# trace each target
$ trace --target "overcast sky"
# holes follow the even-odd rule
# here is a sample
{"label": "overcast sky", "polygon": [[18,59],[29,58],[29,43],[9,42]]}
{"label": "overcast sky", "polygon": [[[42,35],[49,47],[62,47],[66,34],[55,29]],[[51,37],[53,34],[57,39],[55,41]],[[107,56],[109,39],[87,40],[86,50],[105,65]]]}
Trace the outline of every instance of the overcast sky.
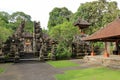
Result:
{"label": "overcast sky", "polygon": [[[0,0],[0,11],[5,11],[9,13],[10,14],[17,11],[21,11],[25,13],[30,15],[31,16],[33,21],[36,20],[36,21],[40,21],[42,29],[43,28],[47,28],[47,25],[49,17],[49,12],[55,7],[66,7],[73,12],[76,12],[81,3],[89,2],[92,1],[96,1],[94,0]],[[117,1],[119,7],[120,9],[120,4],[119,0],[110,0],[113,1]]]}

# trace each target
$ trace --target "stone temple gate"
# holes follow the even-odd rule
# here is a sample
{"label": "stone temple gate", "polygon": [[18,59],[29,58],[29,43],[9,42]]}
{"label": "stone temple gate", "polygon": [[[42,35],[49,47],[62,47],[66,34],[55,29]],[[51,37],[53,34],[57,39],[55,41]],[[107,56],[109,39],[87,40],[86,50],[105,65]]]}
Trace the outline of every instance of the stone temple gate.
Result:
{"label": "stone temple gate", "polygon": [[22,21],[21,23],[13,35],[9,37],[6,41],[7,42],[2,43],[2,46],[0,48],[1,49],[0,56],[0,60],[1,62],[10,61],[18,62],[22,59],[29,58],[38,58],[38,60],[43,61],[46,59],[50,59],[55,60],[55,52],[57,41],[56,41],[51,38],[46,34],[42,32],[42,29],[39,22],[34,22],[33,33],[26,32],[24,31],[25,25],[25,21]]}

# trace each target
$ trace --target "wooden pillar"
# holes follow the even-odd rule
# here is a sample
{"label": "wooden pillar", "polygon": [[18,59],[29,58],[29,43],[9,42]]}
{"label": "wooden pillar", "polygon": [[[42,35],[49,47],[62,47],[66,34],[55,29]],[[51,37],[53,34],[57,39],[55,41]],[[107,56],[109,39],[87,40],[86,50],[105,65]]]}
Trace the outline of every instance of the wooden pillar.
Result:
{"label": "wooden pillar", "polygon": [[94,48],[94,44],[92,42],[92,49],[91,56],[95,56]]}
{"label": "wooden pillar", "polygon": [[109,54],[107,50],[107,42],[105,42],[105,48],[104,57],[107,57],[105,58],[109,57]]}
{"label": "wooden pillar", "polygon": [[116,55],[119,55],[119,43],[120,42],[116,41]]}
{"label": "wooden pillar", "polygon": [[109,54],[109,56],[111,52],[110,45],[111,47],[111,43],[109,42],[107,42],[107,51]]}

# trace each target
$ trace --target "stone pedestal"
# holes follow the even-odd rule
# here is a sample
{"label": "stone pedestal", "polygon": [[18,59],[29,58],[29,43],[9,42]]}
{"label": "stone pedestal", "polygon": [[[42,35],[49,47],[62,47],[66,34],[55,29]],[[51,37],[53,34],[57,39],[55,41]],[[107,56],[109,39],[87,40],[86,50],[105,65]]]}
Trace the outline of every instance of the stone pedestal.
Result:
{"label": "stone pedestal", "polygon": [[93,64],[94,62],[94,64],[98,64],[104,66],[114,68],[119,68],[120,70],[120,56],[114,55],[109,56],[111,57],[107,57],[107,58],[101,55],[99,56],[85,56],[84,59],[85,62]]}

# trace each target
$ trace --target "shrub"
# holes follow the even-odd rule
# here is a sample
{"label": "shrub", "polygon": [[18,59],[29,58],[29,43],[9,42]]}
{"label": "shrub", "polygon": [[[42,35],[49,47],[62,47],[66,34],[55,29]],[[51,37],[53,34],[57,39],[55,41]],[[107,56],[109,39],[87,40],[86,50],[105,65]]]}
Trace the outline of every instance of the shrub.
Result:
{"label": "shrub", "polygon": [[71,54],[72,55],[70,51],[70,48],[65,46],[65,44],[61,43],[59,43],[57,48],[57,52],[56,57],[58,59],[67,59],[71,58]]}

